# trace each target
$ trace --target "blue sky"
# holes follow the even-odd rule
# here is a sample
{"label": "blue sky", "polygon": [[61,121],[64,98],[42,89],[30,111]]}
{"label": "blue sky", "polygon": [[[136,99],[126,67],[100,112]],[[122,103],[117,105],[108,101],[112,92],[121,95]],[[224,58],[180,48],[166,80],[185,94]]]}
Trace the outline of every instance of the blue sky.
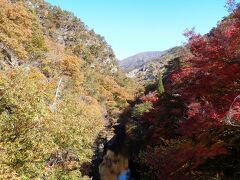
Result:
{"label": "blue sky", "polygon": [[60,6],[63,9],[71,11],[76,15],[91,29],[105,37],[106,41],[111,45],[118,59],[122,59],[140,52],[149,51],[161,51],[182,44],[185,40],[182,34],[186,28],[196,27],[196,30],[202,34],[207,33],[212,27],[216,26],[217,22],[229,13],[227,11],[224,7],[226,0],[46,0],[52,4]]}

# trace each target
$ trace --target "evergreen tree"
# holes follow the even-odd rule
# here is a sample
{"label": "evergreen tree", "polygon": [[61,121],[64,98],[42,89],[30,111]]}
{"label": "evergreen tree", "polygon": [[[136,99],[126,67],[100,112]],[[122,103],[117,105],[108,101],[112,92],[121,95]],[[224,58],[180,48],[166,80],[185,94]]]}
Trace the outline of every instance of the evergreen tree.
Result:
{"label": "evergreen tree", "polygon": [[158,87],[158,91],[159,95],[163,94],[164,92],[163,78],[162,73],[159,73]]}

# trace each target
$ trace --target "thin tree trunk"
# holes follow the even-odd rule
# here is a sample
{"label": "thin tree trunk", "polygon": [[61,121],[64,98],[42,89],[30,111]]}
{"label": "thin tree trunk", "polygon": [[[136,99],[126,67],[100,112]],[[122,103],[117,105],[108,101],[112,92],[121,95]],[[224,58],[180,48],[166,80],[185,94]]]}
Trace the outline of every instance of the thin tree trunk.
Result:
{"label": "thin tree trunk", "polygon": [[51,106],[52,111],[56,111],[57,107],[57,101],[60,94],[60,89],[62,81],[63,78],[61,77],[58,83],[58,84],[55,95],[54,101],[52,105]]}

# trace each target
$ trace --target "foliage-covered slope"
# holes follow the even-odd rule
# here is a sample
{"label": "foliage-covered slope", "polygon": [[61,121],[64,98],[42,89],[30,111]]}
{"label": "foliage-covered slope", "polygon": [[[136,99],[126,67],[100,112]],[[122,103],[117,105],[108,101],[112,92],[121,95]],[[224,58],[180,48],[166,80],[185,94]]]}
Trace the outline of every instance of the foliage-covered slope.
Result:
{"label": "foliage-covered slope", "polygon": [[127,126],[127,139],[129,147],[132,153],[130,157],[141,176],[141,179],[158,179],[162,180],[169,179],[240,179],[239,170],[240,166],[239,157],[240,150],[239,147],[240,105],[239,99],[240,89],[240,61],[239,57],[240,33],[240,10],[239,5],[230,15],[219,23],[217,28],[213,29],[210,33],[202,36],[191,30],[185,33],[189,40],[186,46],[190,49],[191,53],[171,72],[166,75],[164,83],[165,92],[163,92],[161,78],[159,82],[159,93],[152,92],[141,97],[138,104],[133,108],[132,119]]}
{"label": "foliage-covered slope", "polygon": [[0,0],[0,127],[0,179],[77,179],[90,172],[88,167],[94,153],[94,144],[97,137],[107,123],[108,113],[114,119],[128,105],[127,101],[132,99],[131,81],[123,75],[116,65],[115,57],[112,51],[103,38],[87,28],[81,21],[72,14],[50,5],[41,0]]}

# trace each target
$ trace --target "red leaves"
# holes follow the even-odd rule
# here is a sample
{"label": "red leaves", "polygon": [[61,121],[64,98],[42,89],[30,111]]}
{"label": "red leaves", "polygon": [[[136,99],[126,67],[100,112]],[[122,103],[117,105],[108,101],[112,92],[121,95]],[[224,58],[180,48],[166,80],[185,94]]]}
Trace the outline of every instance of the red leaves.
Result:
{"label": "red leaves", "polygon": [[184,34],[184,36],[186,36],[188,40],[188,44],[187,45],[190,49],[193,54],[198,57],[202,57],[203,53],[204,54],[206,46],[207,46],[207,42],[205,41],[204,37],[199,34],[196,33],[194,29],[190,29],[192,30],[187,30]]}
{"label": "red leaves", "polygon": [[[240,91],[240,85],[239,81],[240,73],[240,67],[239,60],[235,58],[237,57],[237,48],[240,43],[240,30],[236,22],[232,23],[229,20],[228,23],[222,23],[225,27],[220,27],[214,30],[210,34],[203,36],[197,34],[192,30],[185,34],[189,39],[188,45],[192,52],[195,56],[188,60],[188,65],[180,68],[172,73],[169,77],[171,81],[166,86],[168,91],[180,94],[183,100],[187,105],[187,107],[185,115],[180,122],[179,130],[184,136],[191,137],[202,133],[211,127],[220,125],[223,123],[223,119],[232,101],[233,97],[236,97],[236,91]],[[238,114],[234,114],[234,118],[239,119]]]}
{"label": "red leaves", "polygon": [[195,58],[191,60],[198,61],[196,60],[204,61],[222,57],[221,56],[222,50],[221,40],[215,35],[209,36],[201,36],[201,35],[194,32],[194,29],[191,30],[184,33],[184,35],[188,38],[188,42],[187,46],[189,47],[191,51],[195,56]]}
{"label": "red leaves", "polygon": [[[175,178],[179,179],[179,177],[183,177],[180,179],[183,179],[184,175],[184,171],[187,171],[188,168],[187,163],[190,158],[191,160],[192,154],[191,149],[185,149],[183,152],[183,148],[176,146],[161,147],[161,146],[154,149],[150,147],[149,146],[146,152],[147,156],[145,162],[146,165],[150,167],[153,171],[155,177],[160,177],[165,180],[170,179],[168,180]],[[178,170],[181,169],[180,173],[179,174]]]}
{"label": "red leaves", "polygon": [[[187,45],[195,57],[191,60],[193,62],[211,60],[231,60],[235,58],[237,54],[236,55],[240,42],[240,17],[236,16],[236,17],[229,18],[226,20],[220,23],[218,28],[212,30],[209,34],[202,36],[194,31],[194,29],[185,32],[184,35],[187,37],[188,41]],[[236,13],[238,9],[240,12],[240,8],[236,9]]]}
{"label": "red leaves", "polygon": [[156,90],[155,92],[151,92],[148,94],[141,97],[140,100],[144,102],[149,102],[156,103],[158,100],[159,99],[157,95],[157,94]]}
{"label": "red leaves", "polygon": [[193,67],[189,66],[186,66],[184,67],[179,70],[174,72],[170,75],[170,79],[173,81],[181,81],[179,80],[186,78],[187,76],[188,78],[190,74],[194,72],[194,71]]}
{"label": "red leaves", "polygon": [[208,154],[207,157],[209,158],[213,158],[218,155],[223,155],[224,153],[224,155],[228,154],[228,153],[227,149],[222,146],[221,143],[223,142],[218,142],[216,143],[211,146],[209,152],[208,150]]}
{"label": "red leaves", "polygon": [[176,142],[172,141],[166,146],[161,146],[154,148],[148,147],[146,153],[145,164],[152,169],[155,176],[157,177],[161,176],[161,179],[179,179],[179,177],[184,179],[193,178],[192,173],[197,170],[197,167],[204,163],[208,159],[214,158],[219,155],[224,155],[228,153],[224,147],[221,141],[215,142],[209,146],[203,143],[205,142],[195,145],[189,142],[187,142],[180,144]]}
{"label": "red leaves", "polygon": [[208,147],[205,145],[200,143],[196,145],[193,149],[194,149],[194,155],[195,165],[196,167],[202,164],[205,160],[209,158],[213,158],[219,155],[224,155],[228,153],[228,151],[220,144],[223,142],[217,142],[215,143],[209,147]]}
{"label": "red leaves", "polygon": [[226,38],[230,38],[235,34],[237,30],[236,26],[232,25],[228,27],[227,27],[225,31],[224,30],[224,34]]}
{"label": "red leaves", "polygon": [[197,103],[195,102],[190,104],[186,113],[187,117],[188,118],[181,121],[179,129],[180,131],[184,136],[191,137],[195,135],[199,135],[210,128],[214,126],[217,126],[222,125],[222,120],[220,120],[218,115],[214,108],[213,109],[213,105],[206,101],[201,103]]}
{"label": "red leaves", "polygon": [[[146,95],[144,95],[141,97],[140,98],[141,101],[145,103],[145,102],[149,102],[155,104],[159,101],[159,99],[156,91],[152,92],[150,92]],[[159,109],[157,107],[153,107],[155,108],[149,111],[151,112],[148,112],[144,113],[142,118],[148,122],[152,124],[155,123],[157,118],[156,119],[156,114],[153,112],[157,112]]]}
{"label": "red leaves", "polygon": [[[154,130],[150,130],[149,138],[154,147],[147,150],[146,165],[150,166],[157,175],[172,179],[179,177],[191,175],[192,171],[188,173],[189,168],[193,170],[203,163],[208,159],[213,159],[220,155],[226,155],[228,152],[224,146],[225,139],[218,139],[219,133],[213,138],[200,139],[199,137],[206,135],[213,129],[221,129],[222,125],[226,124],[231,125],[240,125],[240,98],[235,99],[240,93],[240,8],[234,10],[234,14],[220,23],[218,27],[214,29],[208,34],[203,36],[191,30],[186,32],[185,35],[188,39],[187,47],[191,50],[192,56],[190,56],[182,62],[183,66],[169,74],[167,78],[166,91],[160,101],[154,93],[142,97],[141,101],[154,103],[152,110],[144,115],[144,119],[154,125]],[[169,143],[163,143],[166,138]],[[170,144],[172,140],[177,144]],[[171,98],[166,97],[170,94]],[[236,15],[239,11],[239,16]],[[226,120],[229,120],[228,124]]]}
{"label": "red leaves", "polygon": [[191,118],[200,113],[201,109],[201,104],[199,103],[192,103],[188,106],[188,109],[187,114],[188,118]]}
{"label": "red leaves", "polygon": [[[174,90],[174,93],[180,94],[187,106],[186,114],[187,118],[182,120],[179,128],[183,135],[188,136],[198,135],[213,126],[221,125],[223,120],[224,114],[226,114],[234,96],[236,96],[236,91],[240,92],[240,85],[239,81],[240,73],[239,55],[240,35],[240,18],[234,16],[221,22],[217,28],[212,30],[209,34],[202,36],[199,34],[195,33],[193,29],[185,33],[185,35],[188,39],[188,46],[194,56],[187,60],[188,66],[183,67],[175,71],[170,75],[171,83],[167,85],[167,90]],[[239,115],[235,113],[233,118],[239,119]]]}
{"label": "red leaves", "polygon": [[169,113],[174,115],[178,115],[181,114],[182,110],[179,108],[175,108],[171,109]]}

